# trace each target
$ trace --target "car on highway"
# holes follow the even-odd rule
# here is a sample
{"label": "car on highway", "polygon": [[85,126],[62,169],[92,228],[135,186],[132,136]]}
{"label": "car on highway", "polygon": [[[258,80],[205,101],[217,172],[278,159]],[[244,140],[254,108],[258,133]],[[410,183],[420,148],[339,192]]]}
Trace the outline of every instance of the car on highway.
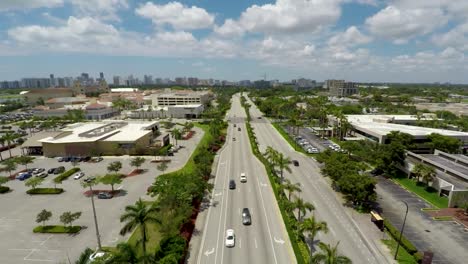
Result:
{"label": "car on highway", "polygon": [[233,127],[236,127],[236,124],[234,124]]}
{"label": "car on highway", "polygon": [[233,141],[236,141],[236,139],[237,138],[233,137]]}
{"label": "car on highway", "polygon": [[235,180],[231,179],[229,182],[229,189],[235,189],[236,187],[236,185]]}
{"label": "car on highway", "polygon": [[48,174],[47,172],[43,172],[36,174],[35,177],[44,178],[45,178],[49,175]]}
{"label": "car on highway", "polygon": [[98,195],[98,199],[110,199],[114,196],[110,193],[106,192],[99,192]]}
{"label": "car on highway", "polygon": [[238,127],[238,131],[241,131],[241,129],[242,128]]}
{"label": "car on highway", "polygon": [[240,176],[240,182],[244,183],[247,182],[247,178],[245,173],[241,173]]}
{"label": "car on highway", "polygon": [[77,180],[85,176],[86,175],[82,172],[77,172],[74,176],[73,178],[76,180]]}
{"label": "car on highway", "polygon": [[226,238],[225,243],[226,247],[234,247],[235,245],[235,234],[233,229],[229,229],[227,230],[226,231]]}
{"label": "car on highway", "polygon": [[23,181],[31,177],[33,175],[29,172],[22,172],[18,174],[15,178],[21,181]]}
{"label": "car on highway", "polygon": [[243,225],[251,225],[251,216],[250,212],[248,208],[243,208],[242,213],[242,221]]}
{"label": "car on highway", "polygon": [[292,160],[293,165],[295,166],[299,166],[299,162],[296,160]]}

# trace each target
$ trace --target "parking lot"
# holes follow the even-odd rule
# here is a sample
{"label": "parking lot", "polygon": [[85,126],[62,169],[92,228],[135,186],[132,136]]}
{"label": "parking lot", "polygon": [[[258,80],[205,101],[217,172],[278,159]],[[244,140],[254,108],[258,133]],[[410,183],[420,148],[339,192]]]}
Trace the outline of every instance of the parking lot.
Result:
{"label": "parking lot", "polygon": [[[29,195],[25,193],[28,188],[24,186],[24,182],[17,180],[11,181],[5,184],[14,190],[6,194],[0,195],[0,254],[0,263],[5,264],[48,262],[49,263],[68,263],[69,258],[73,263],[87,246],[94,249],[97,245],[90,198],[83,195],[85,191],[78,180],[73,180],[73,176],[56,187],[62,188],[66,191],[59,195]],[[161,172],[156,169],[158,163],[150,163],[149,160],[154,157],[146,157],[146,161],[140,168],[147,170],[143,174],[125,178],[115,189],[122,190],[122,194],[106,200],[95,199],[96,209],[101,237],[102,246],[115,246],[118,242],[126,240],[129,235],[123,237],[118,234],[122,225],[119,219],[126,205],[133,204],[138,198],[153,199],[146,195],[147,188]],[[53,216],[46,224],[61,224],[58,217],[65,211],[82,212],[81,218],[72,224],[85,227],[80,233],[75,235],[57,234],[35,234],[31,231],[36,225],[36,216],[43,208],[52,212]],[[127,174],[135,168],[130,166],[131,157],[126,156],[118,157],[104,157],[104,160],[98,163],[81,162],[77,165],[87,176],[107,174],[107,164],[114,161],[121,161],[123,166],[120,172]],[[185,164],[203,135],[203,131],[195,127],[196,134],[189,140],[179,140],[178,144],[184,146],[171,159],[167,172],[179,169]],[[51,158],[37,157],[33,164],[28,165],[28,168],[43,168],[47,169],[64,165],[67,170],[73,167],[70,162],[60,162]],[[49,175],[40,187],[54,187],[53,178],[58,175]],[[99,184],[94,189],[101,190],[110,190],[111,186]],[[19,165],[18,170],[24,167]]]}

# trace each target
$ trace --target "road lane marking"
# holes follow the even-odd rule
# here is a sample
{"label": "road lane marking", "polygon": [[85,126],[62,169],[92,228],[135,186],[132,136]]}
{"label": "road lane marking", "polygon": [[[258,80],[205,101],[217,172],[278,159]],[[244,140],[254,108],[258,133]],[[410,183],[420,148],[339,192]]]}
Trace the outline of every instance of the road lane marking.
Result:
{"label": "road lane marking", "polygon": [[222,195],[222,192],[217,192],[219,193],[214,194],[214,196],[218,196]]}
{"label": "road lane marking", "polygon": [[242,241],[239,237],[239,247],[240,249],[242,244],[241,243]]}
{"label": "road lane marking", "polygon": [[257,241],[255,237],[254,240],[255,248],[258,248]]}
{"label": "road lane marking", "polygon": [[274,237],[274,241],[279,244],[284,244],[285,242],[285,241],[281,239],[276,239],[278,238]]}
{"label": "road lane marking", "polygon": [[[224,198],[226,196],[226,202],[224,208],[225,212],[224,219],[224,230],[226,230],[227,214],[227,207],[229,199],[229,189],[228,191],[227,189],[226,194],[225,196],[222,197]],[[226,182],[229,177],[227,177],[227,176],[229,172],[229,165],[232,163],[228,163],[226,167],[225,175],[225,179],[223,189],[226,190],[227,186]],[[221,250],[221,260],[225,259],[224,258],[224,247],[225,249],[224,245]],[[219,228],[218,230],[218,240],[219,238]],[[218,249],[219,242],[217,242],[217,247]],[[215,264],[217,260],[217,258],[215,260]],[[216,253],[216,257],[217,257],[217,252]],[[223,207],[222,208],[223,210]],[[221,215],[222,217],[222,214]],[[221,224],[221,221],[220,222]],[[223,232],[224,234],[224,231]]]}
{"label": "road lane marking", "polygon": [[205,251],[204,255],[208,257],[209,255],[213,254],[215,250],[214,247],[210,250]]}
{"label": "road lane marking", "polygon": [[40,243],[40,245],[44,245],[49,239],[53,237],[51,234],[50,236],[48,236],[45,240]]}

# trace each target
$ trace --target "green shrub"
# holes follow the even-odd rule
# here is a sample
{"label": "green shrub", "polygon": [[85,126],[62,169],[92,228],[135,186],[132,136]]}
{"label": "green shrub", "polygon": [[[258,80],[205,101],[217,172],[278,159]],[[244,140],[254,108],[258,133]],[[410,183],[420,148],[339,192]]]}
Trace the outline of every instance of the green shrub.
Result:
{"label": "green shrub", "polygon": [[417,253],[413,254],[413,256],[416,262],[418,263],[422,263],[423,257],[424,256],[422,252],[415,252]]}
{"label": "green shrub", "polygon": [[[401,246],[403,247],[407,250],[409,254],[413,255],[418,251],[416,247],[404,236],[402,236],[401,241]],[[396,241],[398,241],[400,236],[400,231],[395,228],[387,219],[384,219],[384,225],[385,227]]]}
{"label": "green shrub", "polygon": [[1,194],[9,192],[10,188],[6,186],[0,186],[0,194]]}
{"label": "green shrub", "polygon": [[53,225],[48,225],[44,226],[38,226],[33,229],[33,232],[36,233],[77,233],[81,230],[81,226],[71,226]]}
{"label": "green shrub", "polygon": [[81,170],[79,169],[81,168],[73,168],[69,170],[65,172],[64,172],[55,178],[54,177],[54,182],[57,183],[59,183],[68,178],[75,173]]}
{"label": "green shrub", "polygon": [[36,189],[31,189],[26,192],[28,194],[34,195],[43,194],[59,194],[65,191],[61,188],[34,188]]}

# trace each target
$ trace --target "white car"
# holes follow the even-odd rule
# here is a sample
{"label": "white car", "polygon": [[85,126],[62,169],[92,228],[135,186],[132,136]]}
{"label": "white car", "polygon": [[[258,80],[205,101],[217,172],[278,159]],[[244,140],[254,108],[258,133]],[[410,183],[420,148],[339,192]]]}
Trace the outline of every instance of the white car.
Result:
{"label": "white car", "polygon": [[230,229],[226,230],[226,242],[225,240],[226,247],[234,247],[235,245],[235,236],[234,231],[233,229]]}
{"label": "white car", "polygon": [[240,176],[240,182],[244,183],[247,182],[246,174],[245,173],[241,173]]}
{"label": "white car", "polygon": [[98,260],[102,260],[98,262],[101,263],[101,261],[106,261],[110,259],[111,257],[111,255],[105,252],[99,251],[97,251],[90,255],[87,263],[89,264],[93,263]]}
{"label": "white car", "polygon": [[75,174],[73,178],[76,180],[77,180],[83,177],[84,176],[86,175],[82,172],[79,172]]}

